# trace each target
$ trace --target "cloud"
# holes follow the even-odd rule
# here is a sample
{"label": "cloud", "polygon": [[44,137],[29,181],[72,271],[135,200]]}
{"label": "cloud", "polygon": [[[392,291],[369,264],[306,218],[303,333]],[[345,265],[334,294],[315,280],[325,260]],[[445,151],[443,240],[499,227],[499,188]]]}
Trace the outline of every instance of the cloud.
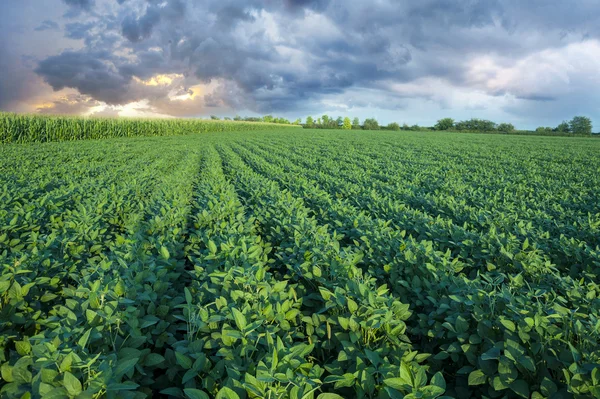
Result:
{"label": "cloud", "polygon": [[89,11],[93,8],[95,4],[95,0],[63,0],[65,4],[73,8],[82,10]]}
{"label": "cloud", "polygon": [[35,31],[58,30],[59,30],[59,26],[56,22],[49,20],[44,20],[39,26],[35,28]]}
{"label": "cloud", "polygon": [[138,42],[151,36],[154,26],[160,22],[160,14],[157,8],[149,6],[146,12],[141,18],[136,18],[131,15],[127,16],[123,21],[121,27],[123,36],[125,36],[130,42]]}
{"label": "cloud", "polygon": [[99,102],[88,96],[77,94],[68,94],[68,95],[61,97],[50,102],[37,107],[37,112],[44,114],[78,115],[88,111],[91,107],[98,106]]}
{"label": "cloud", "polygon": [[35,71],[40,76],[56,91],[66,88],[75,88],[82,94],[88,95],[97,100],[112,104],[122,103],[129,100],[128,89],[131,78],[120,74],[111,58],[110,54],[98,52],[72,51],[66,51],[58,55],[49,57],[41,62]]}
{"label": "cloud", "polygon": [[[144,100],[158,112],[179,115],[203,114],[208,109],[269,113],[318,112],[323,107],[337,111],[374,113],[415,112],[412,103],[444,113],[488,112],[487,116],[524,118],[519,109],[536,109],[530,113],[538,116],[558,108],[583,110],[600,119],[600,111],[591,106],[600,85],[594,75],[600,32],[600,18],[593,0],[532,0],[524,3],[513,0],[424,0],[419,2],[339,0],[287,0],[281,1],[243,0],[63,0],[63,8],[57,7],[70,21],[34,12],[30,19],[36,23],[27,30],[21,21],[20,38],[39,27],[51,35],[65,35],[57,45],[27,53],[27,46],[14,47],[7,38],[3,49],[11,46],[12,57],[6,70],[17,79],[24,54],[36,60],[35,72],[54,90],[73,89],[99,102],[119,106]],[[169,85],[150,86],[140,83],[162,75],[180,75]],[[12,94],[9,78],[2,78],[4,105],[21,94]],[[172,96],[184,98],[188,89],[202,84],[203,94],[177,102]],[[421,117],[429,121],[441,116],[422,108]],[[0,27],[0,34],[19,31]],[[13,11],[19,5],[0,5]]]}

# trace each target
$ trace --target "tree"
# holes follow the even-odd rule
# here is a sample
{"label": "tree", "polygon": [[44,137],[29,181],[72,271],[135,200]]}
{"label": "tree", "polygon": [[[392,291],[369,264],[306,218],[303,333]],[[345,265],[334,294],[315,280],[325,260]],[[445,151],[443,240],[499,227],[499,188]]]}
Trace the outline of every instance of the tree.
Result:
{"label": "tree", "polygon": [[329,124],[330,118],[328,115],[324,115],[320,118],[322,119],[322,123],[326,128]]}
{"label": "tree", "polygon": [[436,125],[435,126],[435,130],[448,130],[454,127],[454,120],[451,118],[444,118],[439,120],[438,120]]}
{"label": "tree", "polygon": [[363,124],[364,129],[367,130],[379,130],[380,128],[378,123],[376,119],[372,118],[366,118]]}
{"label": "tree", "polygon": [[568,122],[566,121],[564,121],[560,123],[555,130],[559,133],[569,133],[570,131],[570,127]]}
{"label": "tree", "polygon": [[343,127],[343,119],[340,115],[336,120],[336,127],[339,128]]}
{"label": "tree", "polygon": [[313,116],[309,116],[306,118],[306,122],[305,125],[309,127],[313,127],[314,125],[314,121],[312,117]]}
{"label": "tree", "polygon": [[457,122],[455,125],[456,130],[461,131],[484,132],[494,131],[498,128],[495,123],[491,121],[479,119],[474,118],[466,121]]}
{"label": "tree", "polygon": [[238,115],[237,115],[232,119],[235,121],[240,121],[243,119]]}
{"label": "tree", "polygon": [[232,119],[229,117],[224,117],[224,121],[225,120],[231,121]]}
{"label": "tree", "polygon": [[505,133],[511,133],[515,131],[514,125],[513,125],[509,123],[502,123],[498,125],[498,131]]}
{"label": "tree", "polygon": [[211,120],[219,120],[219,117],[214,115],[212,115],[210,116]]}
{"label": "tree", "polygon": [[591,135],[592,131],[592,123],[590,118],[582,116],[576,116],[569,122],[570,130],[572,134],[583,135]]}
{"label": "tree", "polygon": [[296,125],[300,125],[301,123],[301,118],[299,118],[295,120],[293,124]]}
{"label": "tree", "polygon": [[355,117],[352,122],[352,129],[359,129],[361,128],[359,118],[357,117]]}
{"label": "tree", "polygon": [[351,121],[349,117],[345,117],[343,120],[343,124],[342,129],[347,130],[348,130],[352,129],[352,125]]}
{"label": "tree", "polygon": [[264,123],[265,122],[271,123],[275,120],[274,119],[272,115],[267,115],[262,118]]}
{"label": "tree", "polygon": [[398,123],[394,122],[393,122],[389,124],[388,123],[387,129],[390,130],[396,131],[400,131],[400,125]]}
{"label": "tree", "polygon": [[404,123],[401,128],[401,130],[407,131],[410,130],[410,126],[409,128],[408,124]]}
{"label": "tree", "polygon": [[553,129],[550,127],[539,127],[537,128],[536,129],[536,133],[543,134],[552,133]]}

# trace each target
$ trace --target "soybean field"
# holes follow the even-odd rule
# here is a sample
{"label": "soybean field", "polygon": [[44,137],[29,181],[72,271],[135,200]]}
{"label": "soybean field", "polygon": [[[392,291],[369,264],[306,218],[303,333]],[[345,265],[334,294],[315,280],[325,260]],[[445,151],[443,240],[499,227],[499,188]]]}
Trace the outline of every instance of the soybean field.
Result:
{"label": "soybean field", "polygon": [[282,398],[305,399],[373,398],[600,398],[600,140],[582,138],[495,136],[477,134],[307,130],[283,128],[268,130],[0,145],[0,398]]}

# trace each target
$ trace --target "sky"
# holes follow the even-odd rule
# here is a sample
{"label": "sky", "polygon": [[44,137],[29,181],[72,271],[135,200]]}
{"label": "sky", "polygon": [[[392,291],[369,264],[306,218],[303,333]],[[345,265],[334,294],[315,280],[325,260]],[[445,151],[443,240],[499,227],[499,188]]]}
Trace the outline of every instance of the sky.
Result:
{"label": "sky", "polygon": [[458,119],[480,118],[513,123],[517,128],[534,129],[538,126],[553,126],[576,115],[589,116],[600,131],[600,16],[598,0],[202,0],[0,0],[0,111],[112,116],[188,117],[277,115],[292,119],[323,115],[375,118],[384,123],[394,122],[431,126],[442,117]]}

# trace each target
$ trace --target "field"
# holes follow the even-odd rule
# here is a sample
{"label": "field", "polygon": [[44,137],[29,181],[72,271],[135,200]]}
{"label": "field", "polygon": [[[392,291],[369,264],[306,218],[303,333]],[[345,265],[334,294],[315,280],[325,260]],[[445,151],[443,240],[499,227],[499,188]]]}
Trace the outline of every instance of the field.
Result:
{"label": "field", "polygon": [[496,136],[458,133],[354,132],[281,128],[277,130],[209,133],[182,136],[121,138],[53,143],[7,144],[0,146],[0,331],[1,397],[65,398],[170,396],[185,398],[428,398],[445,397],[600,398],[600,141],[582,138]]}

